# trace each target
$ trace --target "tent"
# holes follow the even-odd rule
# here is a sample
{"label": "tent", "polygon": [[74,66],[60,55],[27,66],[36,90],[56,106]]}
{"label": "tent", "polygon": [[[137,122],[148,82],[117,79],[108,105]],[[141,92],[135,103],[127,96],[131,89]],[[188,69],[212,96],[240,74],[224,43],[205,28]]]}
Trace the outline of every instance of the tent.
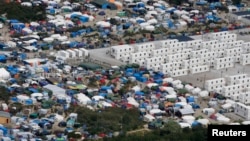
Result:
{"label": "tent", "polygon": [[103,11],[101,11],[97,14],[101,16],[103,16],[107,14]]}

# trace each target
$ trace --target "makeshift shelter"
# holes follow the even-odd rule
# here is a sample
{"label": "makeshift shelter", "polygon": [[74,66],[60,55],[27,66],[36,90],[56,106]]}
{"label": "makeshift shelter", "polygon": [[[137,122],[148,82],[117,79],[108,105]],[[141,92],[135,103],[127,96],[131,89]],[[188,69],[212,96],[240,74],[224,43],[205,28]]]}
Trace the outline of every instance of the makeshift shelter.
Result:
{"label": "makeshift shelter", "polygon": [[99,8],[106,9],[116,10],[117,9],[116,5],[105,0],[92,0],[91,3],[97,7]]}
{"label": "makeshift shelter", "polygon": [[95,70],[103,68],[102,67],[96,64],[90,63],[83,63],[79,65],[81,67],[88,70]]}

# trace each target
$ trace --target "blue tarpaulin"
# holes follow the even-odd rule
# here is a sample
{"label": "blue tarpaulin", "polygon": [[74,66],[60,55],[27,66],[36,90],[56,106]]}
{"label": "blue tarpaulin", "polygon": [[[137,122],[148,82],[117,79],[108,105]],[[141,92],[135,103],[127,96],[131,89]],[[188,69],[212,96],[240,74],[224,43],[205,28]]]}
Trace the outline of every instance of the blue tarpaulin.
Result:
{"label": "blue tarpaulin", "polygon": [[134,93],[136,94],[134,95],[140,95],[140,96],[144,95],[144,92],[138,91]]}
{"label": "blue tarpaulin", "polygon": [[25,104],[28,105],[32,105],[33,104],[33,100],[31,99],[27,99],[26,101],[25,99]]}
{"label": "blue tarpaulin", "polygon": [[195,102],[195,100],[194,96],[189,96],[186,98],[187,102],[187,103],[191,103]]}

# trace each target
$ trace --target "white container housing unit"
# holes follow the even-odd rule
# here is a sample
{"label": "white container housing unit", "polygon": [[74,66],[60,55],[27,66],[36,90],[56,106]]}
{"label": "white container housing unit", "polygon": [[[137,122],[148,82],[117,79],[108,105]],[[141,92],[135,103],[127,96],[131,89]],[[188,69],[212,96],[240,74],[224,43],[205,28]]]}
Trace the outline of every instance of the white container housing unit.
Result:
{"label": "white container housing unit", "polygon": [[169,47],[169,46],[174,44],[178,42],[180,42],[176,39],[172,39],[170,40],[165,40],[161,41],[162,48],[164,48]]}
{"label": "white container housing unit", "polygon": [[183,63],[179,61],[179,62],[165,63],[160,65],[160,71],[166,74],[169,74],[177,70],[181,69],[181,63]]}
{"label": "white container housing unit", "polygon": [[89,51],[88,50],[84,48],[83,48],[78,49],[81,50],[83,55],[83,57],[85,57],[89,56]]}
{"label": "white container housing unit", "polygon": [[234,62],[240,62],[240,58],[243,52],[243,49],[240,47],[236,47],[234,48],[226,49],[225,52],[225,56],[228,57],[234,57]]}
{"label": "white container housing unit", "polygon": [[131,53],[130,56],[130,61],[128,62],[133,63],[139,63],[139,61],[144,60],[145,60],[145,59],[150,57],[149,52],[137,52],[135,53]]}
{"label": "white container housing unit", "polygon": [[58,51],[58,56],[65,58],[70,58],[70,56],[69,52],[68,52],[64,50],[60,50],[62,51]]}
{"label": "white container housing unit", "polygon": [[235,111],[234,109],[235,114],[236,114],[242,117],[246,120],[250,120],[250,106],[248,106],[244,104],[237,102],[235,106]]}
{"label": "white container housing unit", "polygon": [[236,84],[238,85],[234,85],[224,86],[222,89],[222,93],[221,94],[226,97],[231,99],[231,95],[232,96],[236,94],[240,94],[242,92],[242,88],[243,89],[241,84]]}
{"label": "white container housing unit", "polygon": [[199,58],[199,56],[205,53],[209,52],[209,50],[207,49],[199,49],[201,50],[197,50],[191,51],[190,56],[192,58]]}
{"label": "white container housing unit", "polygon": [[222,57],[224,58],[219,58],[215,59],[214,64],[214,69],[219,70],[217,69],[229,68],[234,66],[234,58],[232,57]]}
{"label": "white container housing unit", "polygon": [[198,39],[197,40],[193,40],[189,41],[186,42],[186,46],[189,47],[193,48],[195,46],[200,46],[202,42],[202,40]]}
{"label": "white container housing unit", "polygon": [[67,49],[69,50],[65,50],[70,54],[70,58],[75,58],[76,56],[76,52],[70,49]]}
{"label": "white container housing unit", "polygon": [[79,57],[79,58],[83,56],[83,52],[81,50],[77,49],[73,49],[73,51],[75,51],[77,57]]}
{"label": "white container housing unit", "polygon": [[[244,82],[245,78],[247,78],[247,74],[236,74],[238,75],[234,75],[228,76],[226,78],[226,84],[229,85],[235,85],[240,83],[241,84],[245,82],[245,80]],[[243,81],[241,81],[242,79]]]}
{"label": "white container housing unit", "polygon": [[187,53],[175,53],[177,54],[167,55],[166,58],[166,62],[175,62],[185,60],[189,58],[189,54]]}
{"label": "white container housing unit", "polygon": [[250,64],[250,53],[246,54],[242,54],[240,57],[240,61],[239,61],[241,65],[246,65]]}
{"label": "white container housing unit", "polygon": [[161,57],[157,57],[147,58],[145,60],[145,64],[146,68],[150,69],[151,68],[157,66],[159,66],[164,63],[164,58],[160,56]]}
{"label": "white container housing unit", "polygon": [[207,36],[211,39],[217,39],[222,36],[228,35],[230,33],[227,31],[222,31],[224,32],[219,32],[211,33]]}
{"label": "white container housing unit", "polygon": [[208,41],[203,41],[201,44],[201,49],[211,49],[209,48],[215,45],[219,43],[218,42],[217,40],[210,40]]}
{"label": "white container housing unit", "polygon": [[202,65],[202,66],[193,67],[190,69],[190,73],[193,74],[205,72],[209,71],[210,66],[206,65]]}
{"label": "white container housing unit", "polygon": [[187,69],[180,69],[173,71],[168,74],[172,77],[174,77],[183,76],[188,75],[188,71],[190,70]]}
{"label": "white container housing unit", "polygon": [[221,89],[225,86],[226,82],[225,78],[218,78],[216,79],[206,80],[205,83],[205,89],[208,91],[214,91],[221,88]]}
{"label": "white container housing unit", "polygon": [[246,42],[242,44],[243,52],[243,53],[247,53],[245,54],[250,53],[250,42]]}
{"label": "white container housing unit", "polygon": [[250,92],[248,91],[249,92],[241,93],[239,96],[239,102],[240,102],[244,104],[249,105],[250,103]]}
{"label": "white container housing unit", "polygon": [[125,53],[133,53],[134,51],[134,47],[129,45],[120,45],[116,46],[112,46],[111,49],[111,54],[115,59],[120,60],[121,57],[122,59],[122,55]]}
{"label": "white container housing unit", "polygon": [[153,50],[152,51],[150,55],[153,57],[162,56],[173,54],[172,50],[168,48],[162,48]]}
{"label": "white container housing unit", "polygon": [[155,44],[153,42],[149,42],[147,43],[138,44],[134,45],[134,47],[136,52],[150,52],[155,49]]}

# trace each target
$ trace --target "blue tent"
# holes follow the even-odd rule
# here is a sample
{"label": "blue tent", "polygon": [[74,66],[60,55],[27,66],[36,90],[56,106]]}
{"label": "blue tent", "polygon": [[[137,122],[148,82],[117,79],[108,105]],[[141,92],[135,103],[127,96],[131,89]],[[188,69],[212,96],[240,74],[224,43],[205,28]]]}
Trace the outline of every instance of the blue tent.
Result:
{"label": "blue tent", "polygon": [[195,100],[194,96],[189,96],[186,98],[187,102],[187,103],[191,103],[195,102]]}
{"label": "blue tent", "polygon": [[194,127],[201,126],[201,123],[200,123],[196,121],[194,121],[191,126]]}
{"label": "blue tent", "polygon": [[101,11],[97,14],[101,16],[103,16],[107,14],[103,11]]}
{"label": "blue tent", "polygon": [[195,109],[199,109],[201,107],[197,104],[192,104],[192,108]]}
{"label": "blue tent", "polygon": [[89,17],[85,16],[82,16],[78,19],[83,23],[88,22],[89,21]]}
{"label": "blue tent", "polygon": [[32,99],[28,99],[26,100],[25,101],[25,105],[32,105],[33,104],[33,100]]}
{"label": "blue tent", "polygon": [[6,63],[7,59],[5,55],[0,55],[0,62],[5,63]]}
{"label": "blue tent", "polygon": [[140,95],[140,96],[144,95],[144,92],[138,91],[137,92],[136,90],[135,95]]}
{"label": "blue tent", "polygon": [[21,22],[15,19],[11,19],[10,18],[9,23],[19,23]]}
{"label": "blue tent", "polygon": [[206,5],[207,3],[207,1],[203,0],[199,0],[201,1],[196,2],[196,5]]}
{"label": "blue tent", "polygon": [[11,101],[15,102],[19,102],[18,101],[17,97],[11,97]]}
{"label": "blue tent", "polygon": [[108,86],[103,86],[102,85],[101,90],[108,90],[113,88],[109,86]]}
{"label": "blue tent", "polygon": [[3,126],[0,126],[0,130],[4,131],[3,132],[3,135],[7,135],[8,131],[8,129]]}
{"label": "blue tent", "polygon": [[174,22],[173,24],[172,20],[169,19],[166,21],[169,28],[173,28],[174,26]]}
{"label": "blue tent", "polygon": [[144,8],[145,6],[146,5],[142,2],[138,2],[137,5],[138,8]]}
{"label": "blue tent", "polygon": [[100,96],[107,97],[107,93],[99,93],[98,95]]}

